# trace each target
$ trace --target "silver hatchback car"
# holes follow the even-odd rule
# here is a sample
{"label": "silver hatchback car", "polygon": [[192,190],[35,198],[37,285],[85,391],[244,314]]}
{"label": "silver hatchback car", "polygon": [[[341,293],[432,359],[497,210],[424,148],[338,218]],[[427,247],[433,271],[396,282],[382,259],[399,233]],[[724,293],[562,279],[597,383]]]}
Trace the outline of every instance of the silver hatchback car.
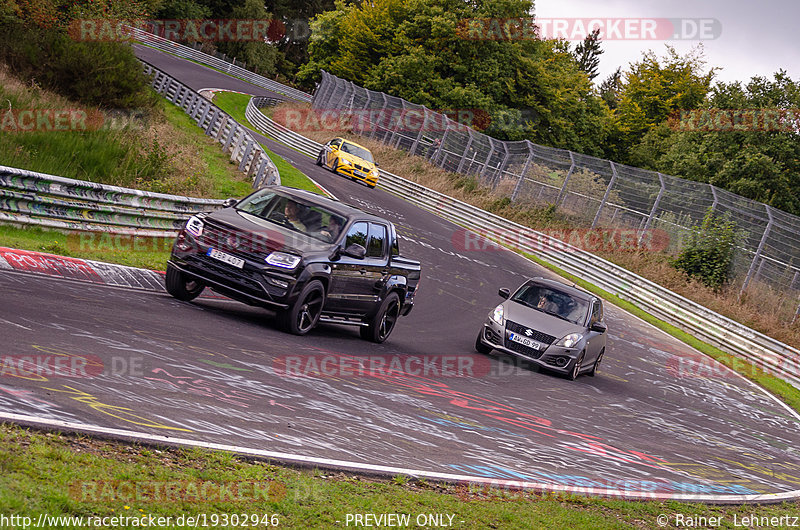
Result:
{"label": "silver hatchback car", "polygon": [[486,354],[496,350],[536,364],[541,367],[560,373],[573,380],[583,373],[594,376],[603,357],[606,346],[607,327],[603,320],[603,307],[601,299],[590,293],[557,281],[537,277],[526,281],[512,295],[508,289],[500,289],[497,294],[507,299],[490,312],[478,335],[475,346],[478,352]]}

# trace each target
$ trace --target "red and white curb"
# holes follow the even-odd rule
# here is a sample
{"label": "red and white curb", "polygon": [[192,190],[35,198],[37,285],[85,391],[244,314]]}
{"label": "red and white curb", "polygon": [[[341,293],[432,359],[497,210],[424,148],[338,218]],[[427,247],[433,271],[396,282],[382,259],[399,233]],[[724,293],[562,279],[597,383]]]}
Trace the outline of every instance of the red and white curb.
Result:
{"label": "red and white curb", "polygon": [[163,273],[150,270],[96,261],[67,257],[44,253],[4,247],[0,247],[0,270],[10,270],[113,286],[127,287],[161,292],[165,291]]}

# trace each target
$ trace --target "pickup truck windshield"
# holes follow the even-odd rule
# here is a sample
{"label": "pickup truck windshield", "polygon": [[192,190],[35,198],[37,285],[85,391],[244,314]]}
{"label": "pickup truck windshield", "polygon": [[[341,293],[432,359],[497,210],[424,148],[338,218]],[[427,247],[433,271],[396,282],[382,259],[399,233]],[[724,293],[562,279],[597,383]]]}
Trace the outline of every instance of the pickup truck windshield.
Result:
{"label": "pickup truck windshield", "polygon": [[346,221],[344,217],[335,214],[317,205],[308,205],[289,197],[267,190],[255,193],[242,201],[236,206],[237,210],[246,212],[288,229],[307,235],[315,239],[326,242],[332,242],[337,239]]}

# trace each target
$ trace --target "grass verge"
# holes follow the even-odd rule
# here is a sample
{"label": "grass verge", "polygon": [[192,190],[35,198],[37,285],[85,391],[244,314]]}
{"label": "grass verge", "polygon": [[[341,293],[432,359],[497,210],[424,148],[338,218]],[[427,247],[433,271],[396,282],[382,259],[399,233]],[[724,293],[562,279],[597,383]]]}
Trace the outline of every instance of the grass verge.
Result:
{"label": "grass verge", "polygon": [[[283,158],[261,145],[275,164],[279,171],[282,185],[310,191],[319,194],[323,194],[322,190],[311,181],[307,176],[287,162]],[[219,107],[233,117],[236,121],[252,130],[261,134],[247,119],[245,115],[245,110],[249,101],[252,96],[235,92],[217,92],[214,96],[213,102]]]}
{"label": "grass verge", "polygon": [[83,245],[79,243],[79,238],[57,230],[50,230],[37,227],[20,227],[9,225],[0,225],[0,246],[24,250],[41,252],[76,258],[94,260],[153,270],[165,270],[166,264],[174,238],[137,238],[135,246],[129,238],[120,238],[112,234],[92,234],[92,245]]}
{"label": "grass verge", "polygon": [[[715,506],[672,502],[628,501],[492,489],[464,484],[444,484],[401,476],[386,480],[320,470],[301,470],[199,449],[148,446],[100,440],[82,435],[34,431],[4,423],[0,428],[0,514],[31,518],[35,522],[39,515],[89,517],[172,517],[172,528],[180,516],[230,517],[273,516],[282,528],[324,528],[352,526],[355,514],[408,514],[412,526],[434,527],[433,523],[415,525],[420,517],[436,514],[456,528],[538,529],[543,528],[657,528],[665,516],[671,524],[679,517],[707,520],[715,516],[728,527],[748,516],[785,518],[799,512],[798,502],[773,505]],[[124,528],[143,526],[138,521],[118,526]],[[263,523],[246,527],[267,527]]]}

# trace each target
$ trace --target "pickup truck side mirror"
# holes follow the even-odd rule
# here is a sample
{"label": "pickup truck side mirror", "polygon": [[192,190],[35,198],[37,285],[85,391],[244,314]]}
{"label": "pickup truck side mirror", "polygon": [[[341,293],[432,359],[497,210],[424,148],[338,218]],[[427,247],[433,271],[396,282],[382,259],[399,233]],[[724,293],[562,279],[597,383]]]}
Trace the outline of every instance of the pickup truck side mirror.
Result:
{"label": "pickup truck side mirror", "polygon": [[353,243],[344,249],[344,255],[357,259],[363,259],[366,255],[366,251],[365,247],[357,243]]}
{"label": "pickup truck side mirror", "polygon": [[236,205],[239,201],[238,199],[234,198],[227,198],[222,204],[223,208],[228,208]]}
{"label": "pickup truck side mirror", "polygon": [[510,296],[510,290],[507,288],[502,288],[498,290],[498,295],[507,300]]}

